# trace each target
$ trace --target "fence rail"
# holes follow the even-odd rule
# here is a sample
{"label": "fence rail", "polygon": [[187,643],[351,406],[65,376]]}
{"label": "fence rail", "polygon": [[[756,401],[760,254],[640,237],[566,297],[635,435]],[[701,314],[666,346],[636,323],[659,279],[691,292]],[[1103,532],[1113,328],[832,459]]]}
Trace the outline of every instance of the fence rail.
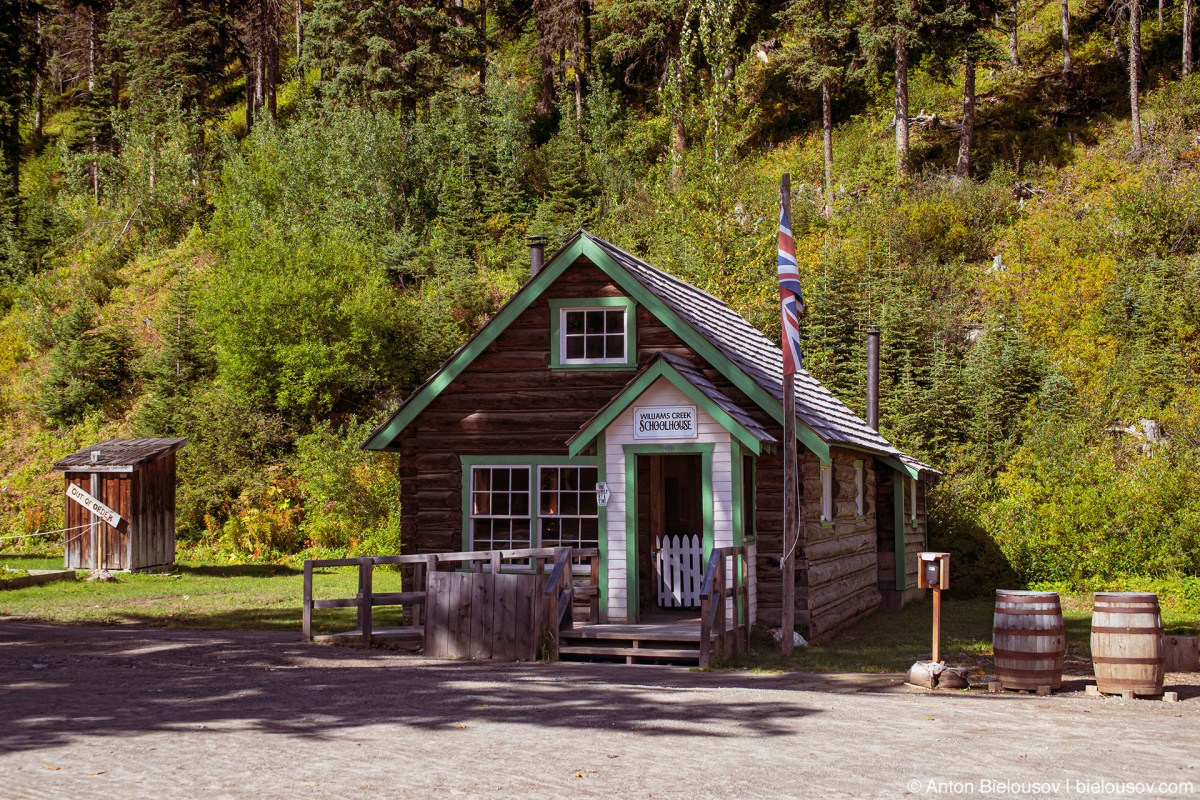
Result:
{"label": "fence rail", "polygon": [[747,546],[713,548],[700,589],[701,622],[699,666],[710,667],[718,655],[734,655],[749,648],[750,621],[749,616],[750,606],[749,597]]}
{"label": "fence rail", "polygon": [[[558,650],[558,632],[562,626],[572,624],[570,611],[576,597],[588,600],[588,618],[592,624],[599,621],[599,550],[595,548],[562,548],[546,548],[398,555],[308,560],[304,562],[302,633],[304,641],[359,636],[364,646],[370,646],[374,636],[422,636],[428,634],[428,615],[424,613],[429,601],[429,574],[441,571],[455,571],[452,565],[458,562],[460,571],[502,573],[505,562],[522,561],[530,565],[518,565],[515,571],[531,573],[544,588],[538,598],[553,596],[555,625],[550,625],[555,658]],[[358,590],[356,596],[348,598],[314,599],[313,594],[313,573],[317,567],[358,567]],[[355,630],[313,637],[312,629],[312,610],[329,608],[357,608],[357,626]],[[402,584],[410,589],[402,592],[373,592],[373,568],[379,565],[402,565]],[[373,630],[372,609],[381,606],[403,606],[408,613],[408,625],[398,628]],[[579,559],[588,560],[590,568],[587,576],[576,575],[572,565]],[[550,575],[546,578],[546,567],[552,563]],[[587,581],[582,585],[574,585],[577,579]]]}

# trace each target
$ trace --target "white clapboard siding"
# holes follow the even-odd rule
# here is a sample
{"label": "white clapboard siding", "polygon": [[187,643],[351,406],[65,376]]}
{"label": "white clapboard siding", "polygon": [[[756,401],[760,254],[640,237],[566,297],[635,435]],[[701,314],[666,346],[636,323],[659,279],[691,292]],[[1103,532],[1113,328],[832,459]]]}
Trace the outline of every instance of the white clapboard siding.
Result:
{"label": "white clapboard siding", "polygon": [[[696,405],[665,378],[660,378],[606,428],[606,478],[612,494],[608,505],[605,509],[609,559],[608,568],[608,619],[613,622],[626,620],[630,618],[627,596],[636,595],[637,587],[628,587],[624,559],[617,555],[626,553],[627,535],[634,535],[626,530],[625,490],[636,491],[636,487],[625,487],[625,458],[623,445],[636,443],[633,437],[633,407],[654,405]],[[698,437],[681,441],[714,444],[712,485],[713,493],[713,542],[716,547],[733,545],[732,518],[733,496],[731,435],[702,408],[698,408]],[[655,440],[660,444],[666,444],[670,440]]]}
{"label": "white clapboard siding", "polygon": [[699,605],[700,588],[703,578],[703,548],[702,539],[696,535],[680,537],[676,535],[661,541],[656,558],[656,569],[658,577],[658,602],[661,607],[695,607]]}

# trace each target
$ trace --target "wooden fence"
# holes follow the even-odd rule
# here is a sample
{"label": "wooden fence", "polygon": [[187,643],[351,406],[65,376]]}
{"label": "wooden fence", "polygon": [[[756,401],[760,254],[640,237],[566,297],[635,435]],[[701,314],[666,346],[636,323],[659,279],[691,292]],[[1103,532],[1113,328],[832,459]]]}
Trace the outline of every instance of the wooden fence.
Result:
{"label": "wooden fence", "polygon": [[701,622],[699,666],[704,667],[711,666],[717,655],[734,655],[749,648],[750,617],[747,546],[713,548],[700,589]]}
{"label": "wooden fence", "polygon": [[[339,559],[306,560],[304,568],[302,631],[304,640],[356,637],[367,647],[375,636],[424,635],[426,655],[516,660],[537,658],[543,642],[549,650],[546,654],[557,659],[559,630],[572,624],[575,598],[585,599],[587,619],[595,624],[599,618],[599,549],[558,548],[403,555]],[[313,568],[357,566],[359,575],[357,595],[351,598],[313,599]],[[356,630],[316,637],[312,633],[313,609],[351,607],[359,610]],[[382,564],[402,564],[402,585],[413,587],[403,592],[377,593],[372,591],[372,568]],[[372,609],[376,606],[405,606],[408,627],[377,630],[372,627]],[[587,576],[573,574],[575,561],[586,561],[590,567]],[[456,562],[461,571],[453,571]]]}

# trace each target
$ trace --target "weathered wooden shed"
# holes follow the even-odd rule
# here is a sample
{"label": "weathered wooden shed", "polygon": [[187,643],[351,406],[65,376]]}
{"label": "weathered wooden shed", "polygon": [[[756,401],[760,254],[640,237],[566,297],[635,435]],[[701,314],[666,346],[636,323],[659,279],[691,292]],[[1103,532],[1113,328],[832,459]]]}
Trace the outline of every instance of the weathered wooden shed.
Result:
{"label": "weathered wooden shed", "polygon": [[793,577],[781,574],[783,511],[783,382],[781,349],[722,301],[581,230],[545,263],[534,246],[532,279],[374,433],[363,448],[400,453],[405,551],[424,553],[563,546],[600,550],[600,621],[628,626],[687,614],[695,599],[686,564],[703,564],[715,548],[745,547],[749,560],[749,617],[771,625],[781,624],[784,580],[795,581],[796,621],[821,640],[886,603],[896,608],[915,596],[915,552],[925,544],[924,489],[939,473],[898,450],[803,369],[796,377],[796,434],[799,441],[800,534]]}
{"label": "weathered wooden shed", "polygon": [[175,557],[176,452],[186,445],[186,438],[109,440],[80,450],[54,463],[53,470],[65,473],[65,502],[64,567],[70,569],[106,569],[110,571],[128,571],[172,564]]}

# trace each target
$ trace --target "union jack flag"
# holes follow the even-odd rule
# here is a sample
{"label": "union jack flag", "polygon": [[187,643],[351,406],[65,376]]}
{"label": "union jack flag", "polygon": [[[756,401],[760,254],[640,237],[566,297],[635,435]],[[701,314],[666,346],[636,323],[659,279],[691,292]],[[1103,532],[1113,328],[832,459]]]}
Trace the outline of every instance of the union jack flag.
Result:
{"label": "union jack flag", "polygon": [[789,217],[781,202],[781,207],[778,242],[778,273],[782,315],[783,343],[783,375],[793,374],[803,367],[799,336],[799,318],[804,312],[804,304]]}

